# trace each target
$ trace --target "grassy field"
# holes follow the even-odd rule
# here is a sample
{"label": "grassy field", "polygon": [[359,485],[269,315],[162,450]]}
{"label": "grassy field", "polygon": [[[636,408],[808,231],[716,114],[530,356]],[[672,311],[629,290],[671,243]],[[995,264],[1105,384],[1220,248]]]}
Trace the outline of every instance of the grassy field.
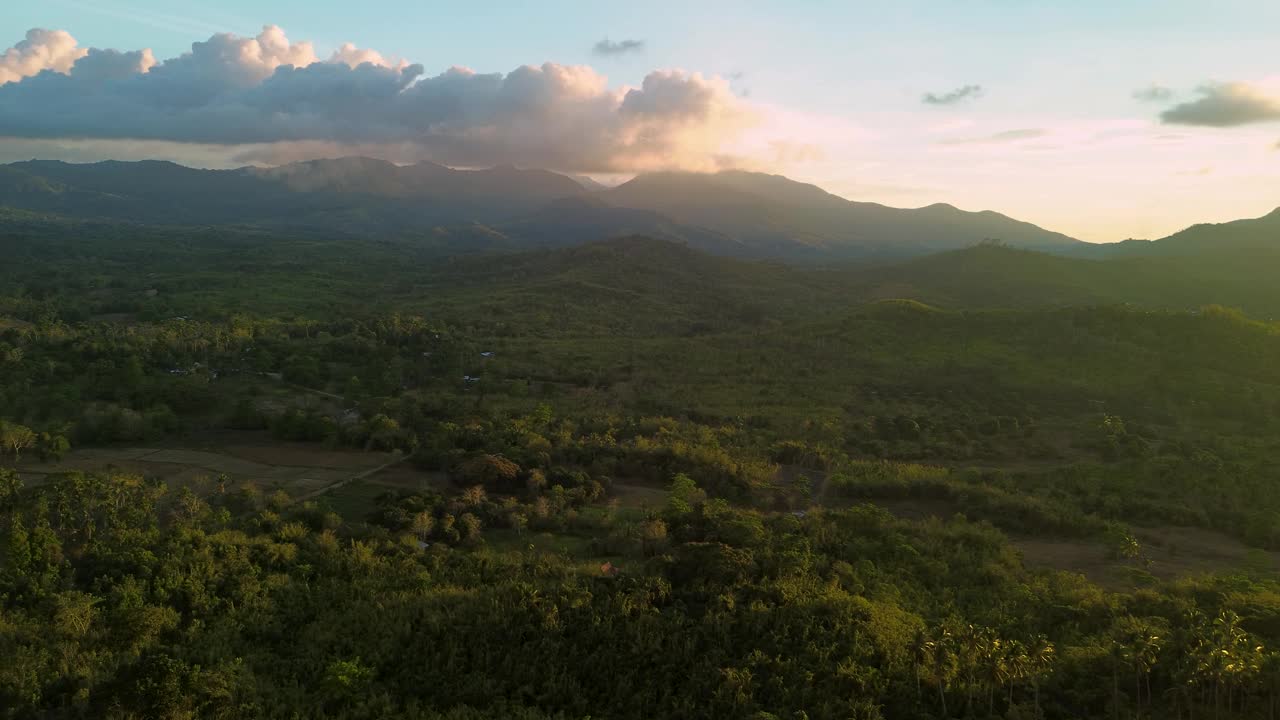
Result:
{"label": "grassy field", "polygon": [[377,506],[377,499],[389,491],[387,486],[365,480],[361,480],[346,484],[319,496],[318,502],[336,512],[350,523],[361,523]]}
{"label": "grassy field", "polygon": [[[1131,530],[1141,546],[1141,556],[1131,560],[1115,557],[1106,543],[1100,537],[1078,538],[1010,534],[1009,540],[1029,568],[1044,568],[1080,574],[1099,585],[1113,591],[1129,591],[1161,581],[1165,582],[1202,575],[1243,573],[1261,579],[1280,579],[1280,553],[1253,548],[1223,533],[1201,528],[1166,525],[1152,526],[1132,526]],[[871,502],[900,518],[917,522],[944,521],[965,513],[960,503],[938,498],[915,499],[878,499]],[[837,501],[831,505],[842,506],[850,503]]]}
{"label": "grassy field", "polygon": [[0,466],[14,467],[26,483],[36,484],[53,475],[70,472],[92,472],[110,469],[162,480],[174,487],[205,488],[221,474],[239,481],[250,481],[269,491],[280,489],[293,496],[311,493],[392,461],[397,456],[387,453],[332,449],[314,444],[278,442],[264,434],[239,433],[221,443],[206,437],[205,442],[159,447],[91,447],[74,449],[57,462],[41,462],[31,456],[15,464],[8,458]]}

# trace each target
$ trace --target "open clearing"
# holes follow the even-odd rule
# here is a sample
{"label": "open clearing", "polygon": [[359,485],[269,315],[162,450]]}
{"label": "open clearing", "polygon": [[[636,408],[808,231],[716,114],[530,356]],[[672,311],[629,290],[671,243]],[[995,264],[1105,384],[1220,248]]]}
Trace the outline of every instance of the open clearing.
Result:
{"label": "open clearing", "polygon": [[445,494],[456,490],[446,473],[437,471],[426,471],[418,470],[407,464],[401,464],[386,468],[365,478],[366,482],[380,486],[414,492],[437,492]]}
{"label": "open clearing", "polygon": [[643,485],[615,482],[612,487],[612,496],[618,500],[619,507],[652,510],[662,509],[667,500],[667,492],[661,488]]}
{"label": "open clearing", "polygon": [[0,317],[0,330],[11,329],[25,329],[33,327],[31,323],[14,318],[4,317]]}
{"label": "open clearing", "polygon": [[[1157,580],[1164,581],[1209,573],[1239,571],[1280,578],[1280,553],[1252,548],[1222,533],[1199,528],[1170,526],[1144,527],[1134,526],[1131,530],[1140,543],[1142,556],[1137,562],[1110,558],[1106,545],[1099,540],[1090,538],[1048,538],[1011,535],[1010,541],[1020,552],[1026,565],[1082,574],[1097,584],[1112,590],[1128,590]],[[942,500],[895,500],[870,501],[901,518],[918,521],[933,518],[945,520],[964,511],[959,504]]]}
{"label": "open clearing", "polygon": [[399,456],[386,453],[335,450],[295,443],[243,443],[217,448],[148,447],[76,448],[58,462],[41,463],[31,458],[16,465],[21,477],[28,483],[39,483],[52,475],[77,471],[87,472],[113,469],[161,479],[173,486],[192,486],[202,478],[213,478],[224,473],[236,480],[252,481],[267,489],[283,489],[293,497],[307,496],[398,460]]}
{"label": "open clearing", "polygon": [[1274,578],[1280,574],[1280,553],[1255,549],[1223,534],[1199,528],[1165,526],[1149,528],[1134,527],[1133,532],[1142,547],[1142,559],[1138,561],[1122,561],[1110,558],[1105,544],[1092,540],[1025,538],[1011,538],[1027,564],[1083,574],[1095,583],[1113,590],[1129,589],[1150,582],[1152,578],[1165,581],[1202,574],[1240,571]]}

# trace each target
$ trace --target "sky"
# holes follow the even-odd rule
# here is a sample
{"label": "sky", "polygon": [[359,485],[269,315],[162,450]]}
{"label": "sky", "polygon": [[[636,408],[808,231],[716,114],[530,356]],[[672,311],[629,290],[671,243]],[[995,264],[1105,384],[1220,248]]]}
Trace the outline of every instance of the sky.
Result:
{"label": "sky", "polygon": [[413,3],[364,5],[326,0],[15,0],[0,5],[0,163],[35,157],[74,160],[162,158],[211,168],[356,154],[475,167],[510,163],[586,174],[615,181],[646,171],[742,168],[783,174],[853,199],[911,208],[943,201],[970,210],[990,209],[1089,241],[1163,237],[1191,224],[1260,216],[1280,205],[1280,4],[1270,0],[900,0],[885,2],[770,1]]}

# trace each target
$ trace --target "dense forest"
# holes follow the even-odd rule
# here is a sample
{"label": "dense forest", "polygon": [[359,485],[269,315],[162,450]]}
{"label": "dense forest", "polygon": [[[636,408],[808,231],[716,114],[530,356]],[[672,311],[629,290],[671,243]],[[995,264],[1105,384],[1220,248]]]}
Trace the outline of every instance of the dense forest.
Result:
{"label": "dense forest", "polygon": [[[244,228],[169,228],[5,212],[0,275],[0,712],[8,718],[386,718],[1274,718],[1280,685],[1280,431],[1280,293],[1238,249],[1203,257],[1063,259],[991,244],[888,266],[797,267],[713,257],[671,242],[631,238],[565,249],[461,256],[430,240],[327,238]],[[315,487],[230,471],[145,472],[108,460],[136,450],[207,452],[235,443],[371,460],[372,471]]]}

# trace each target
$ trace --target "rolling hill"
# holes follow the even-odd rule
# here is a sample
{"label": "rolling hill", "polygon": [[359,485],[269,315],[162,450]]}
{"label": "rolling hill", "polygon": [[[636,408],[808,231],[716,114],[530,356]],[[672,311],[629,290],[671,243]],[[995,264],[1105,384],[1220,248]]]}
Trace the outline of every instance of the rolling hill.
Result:
{"label": "rolling hill", "polygon": [[1152,242],[1145,250],[1163,254],[1208,251],[1260,249],[1272,249],[1280,247],[1280,207],[1262,217],[1215,224],[1198,224],[1160,240]]}
{"label": "rolling hill", "polygon": [[1252,315],[1267,319],[1280,317],[1280,286],[1274,282],[1274,268],[1280,267],[1280,246],[1265,248],[1220,248],[1216,250],[1162,254],[1129,255],[1097,259],[1075,258],[988,244],[888,264],[851,269],[848,281],[862,300],[906,298],[944,307],[963,308],[1030,308],[1127,304],[1148,309],[1171,310],[1196,310],[1206,305],[1217,304],[1240,308]]}

